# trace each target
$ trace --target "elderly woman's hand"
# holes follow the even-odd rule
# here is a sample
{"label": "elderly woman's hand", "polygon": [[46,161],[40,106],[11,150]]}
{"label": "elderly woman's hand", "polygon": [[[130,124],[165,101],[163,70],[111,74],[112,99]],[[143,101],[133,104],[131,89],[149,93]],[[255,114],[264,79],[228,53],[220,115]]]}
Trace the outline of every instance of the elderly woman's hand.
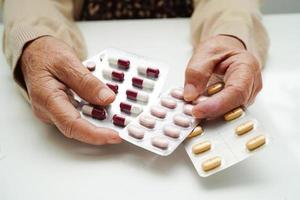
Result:
{"label": "elderly woman's hand", "polygon": [[185,79],[184,96],[185,100],[190,101],[195,100],[200,95],[204,93],[208,83],[214,75],[221,75],[225,84],[224,89],[220,92],[198,103],[193,110],[193,115],[198,118],[215,118],[239,106],[247,106],[253,102],[257,94],[262,88],[262,80],[260,67],[256,57],[246,50],[242,42],[234,37],[225,35],[217,35],[203,42],[195,49],[194,53],[187,66],[185,74]]}
{"label": "elderly woman's hand", "polygon": [[76,56],[72,48],[61,41],[52,37],[46,36],[35,40],[28,45],[24,50],[20,60],[21,67],[31,101],[32,108],[36,116],[42,121],[55,124],[60,131],[67,137],[76,139],[80,141],[92,144],[113,144],[122,142],[118,133],[111,129],[96,127],[87,121],[81,118],[80,114],[70,102],[67,94],[68,88],[72,89],[85,100],[96,105],[109,105],[115,98],[115,94],[100,81],[96,78],[84,67]]}

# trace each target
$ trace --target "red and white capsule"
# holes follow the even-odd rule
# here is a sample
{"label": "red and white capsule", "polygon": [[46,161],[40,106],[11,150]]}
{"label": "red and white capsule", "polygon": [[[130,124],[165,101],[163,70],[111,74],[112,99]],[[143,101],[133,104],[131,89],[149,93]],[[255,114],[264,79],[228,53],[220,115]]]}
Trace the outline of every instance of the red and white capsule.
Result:
{"label": "red and white capsule", "polygon": [[91,116],[91,117],[96,119],[103,120],[106,118],[106,113],[104,108],[96,108],[92,106],[88,105],[83,105],[82,108],[82,113],[84,113],[86,115]]}
{"label": "red and white capsule", "polygon": [[138,77],[133,77],[132,80],[132,85],[139,88],[144,89],[144,88],[152,90],[154,87],[154,81],[149,80],[140,78]]}
{"label": "red and white capsule", "polygon": [[142,66],[138,66],[138,72],[143,75],[147,77],[154,78],[158,78],[159,74],[159,69],[155,68]]}
{"label": "red and white capsule", "polygon": [[130,122],[131,121],[124,116],[119,115],[115,114],[112,119],[114,125],[118,126],[123,127],[127,126]]}
{"label": "red and white capsule", "polygon": [[118,68],[126,70],[129,69],[130,65],[130,61],[126,59],[121,58],[109,57],[108,60],[109,64],[113,66],[117,66]]}
{"label": "red and white capsule", "polygon": [[122,82],[124,80],[124,76],[125,76],[123,72],[115,70],[109,69],[110,68],[107,68],[103,69],[103,74],[104,76],[109,78],[110,79]]}
{"label": "red and white capsule", "polygon": [[143,110],[141,107],[127,103],[123,102],[121,102],[120,105],[120,110],[123,112],[131,114],[136,114],[136,115],[140,114]]}
{"label": "red and white capsule", "polygon": [[106,84],[116,95],[118,92],[118,85],[114,83],[106,83]]}
{"label": "red and white capsule", "polygon": [[149,97],[148,94],[147,94],[140,92],[128,89],[127,91],[126,89],[126,92],[127,98],[135,101],[148,102]]}

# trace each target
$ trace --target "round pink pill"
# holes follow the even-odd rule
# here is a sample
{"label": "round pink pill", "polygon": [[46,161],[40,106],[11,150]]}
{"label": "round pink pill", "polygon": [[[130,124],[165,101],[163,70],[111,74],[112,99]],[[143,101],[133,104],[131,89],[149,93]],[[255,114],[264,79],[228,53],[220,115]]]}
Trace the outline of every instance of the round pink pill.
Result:
{"label": "round pink pill", "polygon": [[194,106],[190,104],[186,104],[185,106],[184,104],[183,111],[186,115],[188,115],[192,116],[192,110]]}
{"label": "round pink pill", "polygon": [[174,116],[173,119],[174,123],[179,126],[183,127],[187,127],[186,128],[190,126],[190,122],[189,118],[186,117],[180,114],[178,114]]}
{"label": "round pink pill", "polygon": [[174,138],[178,138],[180,135],[180,129],[179,129],[176,127],[171,125],[167,125],[166,127],[165,125],[163,132],[164,130],[164,134],[170,137]]}
{"label": "round pink pill", "polygon": [[162,119],[166,117],[167,112],[162,108],[158,106],[152,106],[150,110],[151,114],[154,116]]}
{"label": "round pink pill", "polygon": [[137,139],[143,139],[144,137],[145,131],[140,127],[138,127],[134,125],[130,125],[130,127],[129,125],[127,129],[129,134],[129,135]]}
{"label": "round pink pill", "polygon": [[152,129],[155,127],[156,120],[152,117],[148,115],[141,115],[139,118],[139,122],[142,126]]}
{"label": "round pink pill", "polygon": [[158,137],[153,137],[151,143],[152,141],[152,145],[158,148],[163,149],[164,149],[164,150],[168,148],[169,144],[168,140],[166,138]]}
{"label": "round pink pill", "polygon": [[182,100],[183,98],[183,90],[178,88],[174,89],[172,89],[171,92],[171,96],[177,99]]}
{"label": "round pink pill", "polygon": [[164,97],[162,98],[161,99],[161,105],[167,108],[171,109],[175,109],[177,105],[176,101],[168,97]]}

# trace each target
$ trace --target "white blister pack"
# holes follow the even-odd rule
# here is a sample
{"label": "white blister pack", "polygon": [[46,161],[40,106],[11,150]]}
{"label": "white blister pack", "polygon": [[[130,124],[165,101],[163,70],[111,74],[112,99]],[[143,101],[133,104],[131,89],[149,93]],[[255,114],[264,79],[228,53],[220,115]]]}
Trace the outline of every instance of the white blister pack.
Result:
{"label": "white blister pack", "polygon": [[162,95],[157,99],[155,104],[153,104],[139,116],[126,127],[126,129],[120,132],[120,136],[125,140],[129,142],[159,155],[166,156],[172,153],[184,140],[199,122],[198,120],[192,117],[192,111],[193,105],[185,102],[183,99],[183,88],[175,88]]}
{"label": "white blister pack", "polygon": [[71,100],[73,104],[80,112],[83,118],[89,121],[93,124],[99,127],[105,127],[112,128],[120,132],[131,121],[135,118],[152,103],[156,102],[158,96],[166,79],[169,66],[162,62],[116,49],[110,49],[105,50],[83,62],[83,63],[93,74],[96,77],[106,84],[110,89],[116,93],[116,98],[113,103],[108,106],[104,107],[92,105],[85,101],[75,94]]}
{"label": "white blister pack", "polygon": [[189,137],[184,141],[185,149],[198,173],[202,177],[206,177],[218,172],[235,164],[245,159],[264,148],[269,143],[270,137],[265,132],[257,120],[247,111],[245,111],[241,108],[237,108],[232,111],[224,115],[224,119],[221,119],[202,121],[200,125],[196,127],[197,133],[191,133]]}

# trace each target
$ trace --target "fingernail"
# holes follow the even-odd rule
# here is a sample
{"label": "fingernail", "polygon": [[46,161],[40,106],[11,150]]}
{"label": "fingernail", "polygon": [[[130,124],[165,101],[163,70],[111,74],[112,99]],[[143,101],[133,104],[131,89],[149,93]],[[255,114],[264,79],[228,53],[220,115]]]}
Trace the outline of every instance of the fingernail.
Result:
{"label": "fingernail", "polygon": [[186,84],[184,88],[184,98],[186,101],[190,101],[194,100],[194,97],[197,96],[197,91],[194,85],[190,84]]}
{"label": "fingernail", "polygon": [[114,95],[113,91],[109,90],[111,89],[104,88],[102,89],[101,89],[99,93],[99,97],[101,101],[105,102],[110,99],[114,97]]}

